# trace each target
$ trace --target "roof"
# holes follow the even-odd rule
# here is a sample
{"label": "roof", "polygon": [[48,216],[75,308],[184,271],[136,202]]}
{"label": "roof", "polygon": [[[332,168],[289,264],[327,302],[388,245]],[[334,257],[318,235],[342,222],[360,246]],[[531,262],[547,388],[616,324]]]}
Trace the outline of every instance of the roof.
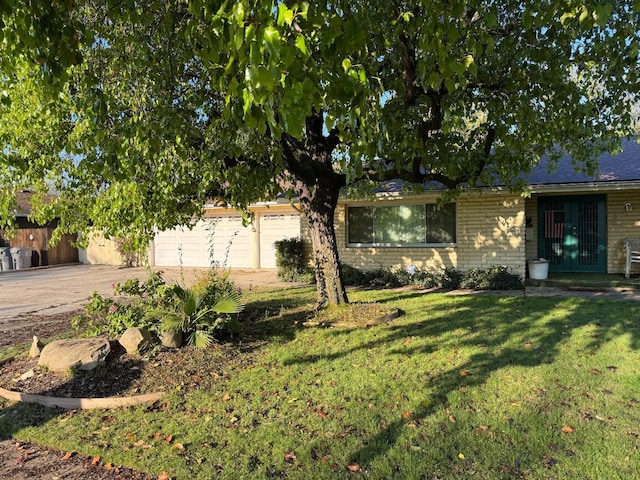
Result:
{"label": "roof", "polygon": [[[31,214],[32,210],[30,201],[35,194],[36,193],[29,190],[22,190],[18,192],[17,191],[16,200],[15,217],[27,217]],[[54,197],[53,195],[44,195],[44,201],[47,203],[53,201]]]}
{"label": "roof", "polygon": [[[533,169],[529,175],[524,175],[525,181],[531,186],[534,191],[538,189],[549,189],[560,190],[570,185],[574,188],[593,186],[619,185],[626,183],[631,185],[631,183],[640,184],[640,145],[637,139],[626,139],[621,142],[622,151],[615,155],[604,153],[598,160],[598,172],[594,175],[588,175],[583,172],[577,171],[569,155],[563,156],[557,163],[552,171],[548,172],[549,162],[547,157],[542,158],[537,166]],[[396,179],[384,182],[374,190],[374,193],[401,193],[410,187],[411,183]],[[435,181],[422,185],[426,191],[443,190],[443,186]]]}
{"label": "roof", "polygon": [[566,155],[560,159],[554,171],[548,173],[548,158],[543,158],[535,169],[526,177],[529,184],[533,186],[584,183],[596,183],[617,182],[636,181],[640,180],[640,144],[634,139],[622,141],[622,151],[616,155],[605,153],[598,159],[599,171],[596,175],[590,176],[581,172],[577,172],[572,164],[571,157]]}

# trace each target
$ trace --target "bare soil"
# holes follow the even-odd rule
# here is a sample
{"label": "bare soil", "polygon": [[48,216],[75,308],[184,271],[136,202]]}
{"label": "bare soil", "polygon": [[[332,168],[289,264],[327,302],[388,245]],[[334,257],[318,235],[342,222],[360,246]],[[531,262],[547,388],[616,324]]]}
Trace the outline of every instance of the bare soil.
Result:
{"label": "bare soil", "polygon": [[[226,369],[230,363],[237,365],[252,362],[252,353],[260,344],[260,340],[217,344],[209,348],[199,350],[189,346],[176,349],[159,349],[145,357],[128,355],[118,342],[110,340],[111,350],[105,366],[91,371],[80,371],[73,375],[58,375],[39,367],[36,359],[30,359],[22,355],[8,361],[0,367],[0,386],[14,391],[58,397],[89,398],[136,395],[174,389],[179,386],[183,390],[206,389],[212,387],[213,383],[228,376]],[[76,454],[70,455],[35,444],[12,439],[0,440],[0,478],[23,480],[36,478],[47,479],[119,479],[145,480],[154,478],[144,473],[102,463]],[[70,320],[77,312],[38,317],[37,332],[42,339],[70,332]],[[29,328],[0,331],[0,348],[23,343],[27,348],[32,339],[33,331]],[[30,371],[34,373],[30,378],[20,379],[22,375]]]}

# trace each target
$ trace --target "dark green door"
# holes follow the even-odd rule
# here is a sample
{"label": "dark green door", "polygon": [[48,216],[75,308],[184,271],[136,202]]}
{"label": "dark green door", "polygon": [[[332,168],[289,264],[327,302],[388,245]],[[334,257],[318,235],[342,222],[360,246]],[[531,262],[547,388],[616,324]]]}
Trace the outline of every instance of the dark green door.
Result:
{"label": "dark green door", "polygon": [[559,272],[597,272],[606,273],[606,200],[604,195],[593,195],[589,196],[553,197],[540,197],[538,203],[538,255],[550,261],[549,270]]}

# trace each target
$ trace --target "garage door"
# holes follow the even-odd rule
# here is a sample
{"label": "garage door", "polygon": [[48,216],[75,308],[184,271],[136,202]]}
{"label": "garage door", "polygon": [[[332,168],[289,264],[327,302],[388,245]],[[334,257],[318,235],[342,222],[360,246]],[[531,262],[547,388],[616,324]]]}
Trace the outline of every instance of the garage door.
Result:
{"label": "garage door", "polygon": [[244,227],[242,223],[242,217],[238,215],[227,217],[217,217],[210,220],[207,242],[208,248],[210,248],[214,265],[223,267],[238,268],[252,268],[251,239],[251,227]]}
{"label": "garage door", "polygon": [[268,214],[260,216],[260,268],[277,268],[274,242],[283,239],[295,237],[300,237],[300,214]]}
{"label": "garage door", "polygon": [[162,266],[207,267],[214,265],[236,268],[248,268],[252,266],[251,249],[251,229],[242,226],[242,216],[221,216],[197,222],[192,230],[182,227],[158,233],[154,239],[155,265]]}

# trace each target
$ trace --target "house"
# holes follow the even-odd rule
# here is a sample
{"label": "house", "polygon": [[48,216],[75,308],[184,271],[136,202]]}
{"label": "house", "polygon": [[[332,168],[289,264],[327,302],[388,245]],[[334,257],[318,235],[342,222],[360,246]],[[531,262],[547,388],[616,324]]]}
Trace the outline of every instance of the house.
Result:
{"label": "house", "polygon": [[[549,260],[549,270],[553,272],[584,272],[623,273],[625,265],[624,238],[640,236],[640,145],[632,140],[624,141],[623,152],[615,156],[604,154],[599,161],[599,173],[592,177],[574,171],[569,157],[561,158],[556,171],[548,174],[546,162],[542,162],[528,178],[532,197],[526,198],[499,187],[464,193],[455,202],[440,209],[434,208],[440,193],[431,190],[419,195],[405,194],[396,183],[387,184],[387,188],[368,201],[341,199],[336,213],[335,224],[341,262],[361,269],[402,268],[412,265],[425,269],[452,267],[462,271],[499,265],[507,266],[515,273],[525,277],[527,260],[543,257]],[[308,232],[303,229],[303,238],[309,238]]]}
{"label": "house", "polygon": [[[451,204],[436,209],[441,190],[428,190],[420,194],[405,193],[400,182],[387,182],[384,189],[368,200],[340,199],[334,222],[341,262],[363,269],[405,268],[411,265],[424,269],[439,269],[450,267],[463,271],[500,265],[523,277],[527,274],[527,260],[543,257],[549,260],[551,272],[584,272],[623,273],[625,266],[624,238],[640,236],[640,145],[632,140],[624,142],[622,154],[613,156],[606,154],[599,159],[599,173],[592,177],[574,171],[570,157],[561,158],[554,172],[548,173],[545,160],[527,177],[531,194],[529,199],[499,187],[464,193]],[[280,239],[301,236],[309,259],[311,251],[308,227],[297,208],[284,199],[252,205],[253,223],[244,226],[240,213],[211,204],[206,206],[204,216],[192,229],[178,228],[158,233],[150,248],[150,264],[158,266],[208,267],[214,265],[236,268],[276,268],[274,242]]]}
{"label": "house", "polygon": [[76,235],[65,234],[55,247],[50,247],[48,243],[57,224],[57,219],[42,226],[30,220],[31,210],[30,200],[34,194],[28,190],[21,190],[16,197],[17,202],[15,214],[17,226],[17,230],[14,237],[8,238],[4,231],[0,230],[0,238],[11,247],[27,247],[32,248],[32,257],[31,266],[41,266],[74,263],[79,262],[78,249],[71,244],[77,240]]}

